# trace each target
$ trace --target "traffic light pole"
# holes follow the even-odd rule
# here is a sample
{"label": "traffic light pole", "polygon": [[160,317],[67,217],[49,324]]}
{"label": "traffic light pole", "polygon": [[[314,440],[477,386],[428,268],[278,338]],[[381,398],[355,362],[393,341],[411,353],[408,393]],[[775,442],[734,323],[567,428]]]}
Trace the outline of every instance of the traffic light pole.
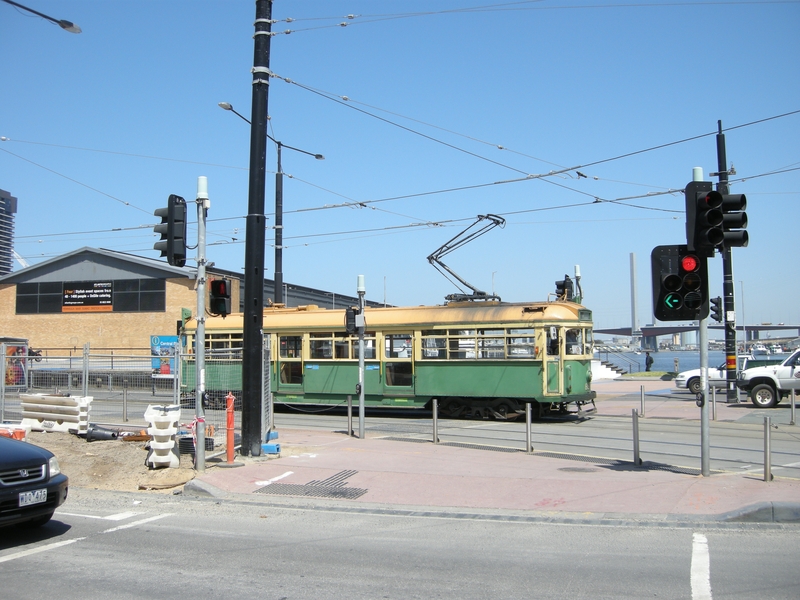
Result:
{"label": "traffic light pole", "polygon": [[200,176],[197,183],[197,209],[198,231],[197,258],[197,276],[196,283],[197,305],[195,345],[195,469],[199,472],[205,472],[205,419],[203,401],[205,394],[205,370],[204,366],[205,352],[205,312],[206,282],[206,258],[205,254],[206,238],[206,223],[207,211],[210,206],[207,188],[207,177]]}
{"label": "traffic light pole", "polygon": [[[736,385],[738,363],[737,358],[737,351],[735,317],[734,286],[731,248],[727,244],[721,249],[723,272],[723,312],[725,339],[726,369],[726,403],[738,403],[738,397]],[[725,195],[729,193],[725,138],[720,120],[718,124],[717,144],[718,174],[719,180],[716,187],[719,193]]]}
{"label": "traffic light pole", "polygon": [[701,416],[701,474],[704,478],[710,476],[710,441],[709,402],[708,357],[708,335],[707,318],[702,318],[699,322],[699,340],[700,354],[702,393]]}

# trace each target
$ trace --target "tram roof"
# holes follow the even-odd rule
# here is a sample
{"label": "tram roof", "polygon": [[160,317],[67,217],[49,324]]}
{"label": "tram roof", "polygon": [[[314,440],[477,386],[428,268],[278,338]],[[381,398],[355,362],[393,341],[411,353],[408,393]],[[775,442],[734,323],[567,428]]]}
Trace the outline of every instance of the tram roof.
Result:
{"label": "tram roof", "polygon": [[[545,321],[591,320],[591,313],[581,305],[571,302],[555,301],[530,303],[474,302],[452,303],[436,306],[396,307],[365,307],[365,318],[369,329],[378,329],[396,327],[434,326],[462,324],[481,324],[530,323]],[[268,332],[278,330],[336,330],[344,328],[344,309],[328,309],[313,305],[286,308],[281,306],[264,307],[264,330]],[[206,330],[241,330],[243,326],[243,315],[238,313],[222,317],[207,318],[205,324]],[[195,324],[194,319],[187,324],[187,329],[194,330]]]}

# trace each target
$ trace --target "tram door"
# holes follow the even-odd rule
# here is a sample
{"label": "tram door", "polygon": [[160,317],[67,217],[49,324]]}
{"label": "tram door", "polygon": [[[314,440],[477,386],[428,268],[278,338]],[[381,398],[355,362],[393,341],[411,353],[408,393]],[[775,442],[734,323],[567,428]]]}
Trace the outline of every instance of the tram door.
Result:
{"label": "tram door", "polygon": [[414,393],[413,360],[413,336],[409,333],[399,333],[397,334],[385,334],[384,339],[383,374],[384,394],[401,394],[405,395]]}
{"label": "tram door", "polygon": [[546,338],[544,359],[545,395],[561,395],[563,387],[563,362],[561,354],[562,338],[562,329],[556,326],[545,327],[546,331]]}

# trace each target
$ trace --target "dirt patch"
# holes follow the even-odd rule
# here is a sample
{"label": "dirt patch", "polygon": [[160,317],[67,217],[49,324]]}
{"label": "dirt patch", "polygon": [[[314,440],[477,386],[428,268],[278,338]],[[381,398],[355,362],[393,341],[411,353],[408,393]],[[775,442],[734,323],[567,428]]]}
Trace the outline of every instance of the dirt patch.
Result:
{"label": "dirt patch", "polygon": [[129,491],[151,490],[157,492],[171,493],[173,489],[186,483],[194,477],[193,463],[191,454],[181,454],[179,468],[167,468],[151,469],[144,464],[148,453],[146,441],[127,442],[120,439],[87,442],[84,437],[66,433],[31,431],[26,441],[52,451],[57,458],[62,471],[69,477],[71,486],[93,489]]}

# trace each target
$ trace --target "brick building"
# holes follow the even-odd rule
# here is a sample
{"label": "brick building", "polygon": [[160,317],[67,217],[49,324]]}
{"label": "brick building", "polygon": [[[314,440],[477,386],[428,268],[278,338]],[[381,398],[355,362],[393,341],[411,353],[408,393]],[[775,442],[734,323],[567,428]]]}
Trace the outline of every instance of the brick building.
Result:
{"label": "brick building", "polygon": [[[162,261],[108,250],[86,247],[0,277],[0,337],[28,339],[31,348],[55,350],[79,350],[87,343],[95,350],[110,349],[150,349],[150,336],[174,336],[185,311],[196,313],[197,300],[195,290],[196,269],[192,267],[173,267]],[[332,308],[358,305],[357,297],[286,283],[285,297],[288,306],[311,304]],[[231,283],[231,302],[234,312],[241,312],[240,292],[244,289],[243,276],[239,273],[207,267],[207,280],[227,277]],[[274,281],[264,280],[265,303],[274,295]],[[377,302],[367,301],[367,306],[382,306]]]}
{"label": "brick building", "polygon": [[[148,349],[151,335],[176,335],[183,308],[196,313],[195,268],[173,267],[164,262],[111,251],[85,247],[75,251],[4,276],[0,278],[0,337],[28,338],[30,347],[69,350],[80,349],[88,342],[92,349]],[[239,275],[207,269],[208,279],[233,275],[231,282],[232,305],[239,306]]]}

